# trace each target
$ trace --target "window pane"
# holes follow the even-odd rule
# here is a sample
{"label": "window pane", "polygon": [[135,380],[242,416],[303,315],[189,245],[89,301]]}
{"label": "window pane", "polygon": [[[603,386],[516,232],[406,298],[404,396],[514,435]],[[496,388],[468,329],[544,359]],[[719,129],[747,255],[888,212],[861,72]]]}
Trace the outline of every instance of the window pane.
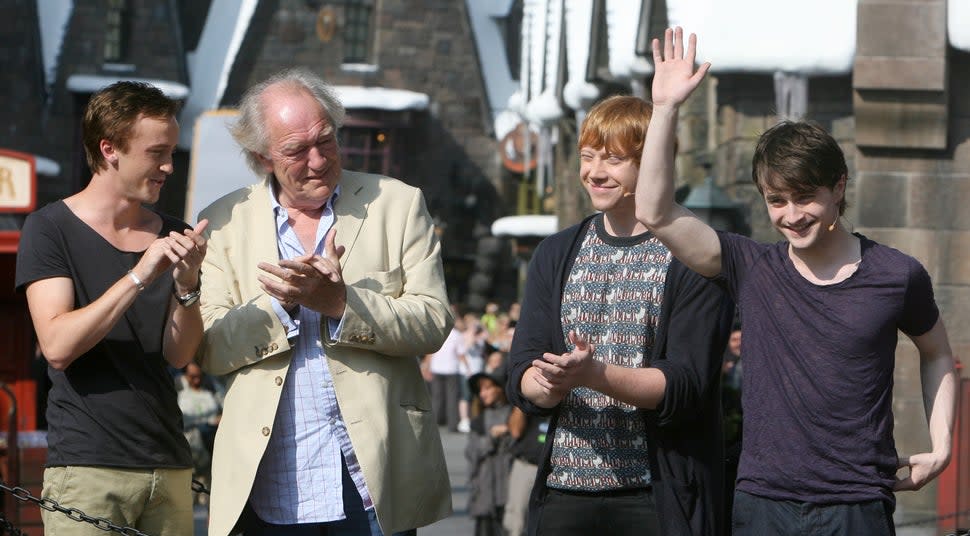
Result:
{"label": "window pane", "polygon": [[368,61],[371,19],[373,10],[369,3],[356,2],[348,1],[345,6],[344,51],[344,63],[362,63]]}

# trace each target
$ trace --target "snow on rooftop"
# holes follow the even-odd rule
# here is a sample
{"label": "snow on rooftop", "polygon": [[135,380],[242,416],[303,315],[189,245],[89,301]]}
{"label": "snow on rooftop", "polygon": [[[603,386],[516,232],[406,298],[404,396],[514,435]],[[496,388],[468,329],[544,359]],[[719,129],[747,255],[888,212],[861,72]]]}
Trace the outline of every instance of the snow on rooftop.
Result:
{"label": "snow on rooftop", "polygon": [[966,0],[949,0],[947,6],[947,18],[948,34],[949,40],[952,46],[966,52],[970,52],[970,1]]}
{"label": "snow on rooftop", "polygon": [[511,95],[515,92],[518,86],[510,71],[502,29],[513,3],[512,0],[492,0],[487,2],[480,0],[466,0],[465,4],[468,11],[481,69],[492,117],[496,121]]}
{"label": "snow on rooftop", "polygon": [[35,170],[37,174],[54,177],[60,175],[60,165],[52,159],[36,155],[33,155],[35,159]]}
{"label": "snow on rooftop", "polygon": [[125,81],[145,82],[158,88],[168,97],[172,99],[184,99],[189,93],[189,88],[181,83],[167,80],[136,77],[95,75],[85,74],[76,74],[70,76],[67,81],[67,89],[72,92],[79,93],[93,93],[116,82]]}
{"label": "snow on rooftop", "polygon": [[73,8],[73,0],[36,0],[39,25],[45,77],[48,87],[54,83],[57,71],[57,63],[66,30]]}
{"label": "snow on rooftop", "polygon": [[563,90],[563,98],[566,105],[573,109],[584,108],[586,103],[594,101],[599,95],[599,89],[593,84],[586,81],[592,22],[592,2],[567,2],[565,9],[565,30],[570,38],[566,40],[567,80]]}
{"label": "snow on rooftop", "polygon": [[[197,117],[205,111],[218,108],[224,94],[230,73],[240,46],[246,34],[258,0],[212,0],[196,51],[188,56],[189,70],[192,87],[191,94],[180,112],[180,122],[185,125],[194,125]],[[192,129],[185,128],[180,132],[179,147],[186,149],[190,147],[192,142]]]}
{"label": "snow on rooftop", "polygon": [[[857,0],[780,1],[776,0],[667,0],[668,18],[671,26],[683,26],[686,35],[692,32],[698,35],[698,62],[712,62],[712,72],[766,72],[785,71],[808,75],[819,74],[846,74],[851,72],[855,53]],[[950,6],[959,1],[951,0]]]}
{"label": "snow on rooftop", "polygon": [[430,100],[427,94],[407,90],[378,87],[343,86],[335,86],[334,89],[343,106],[348,109],[357,109],[368,108],[392,111],[415,110],[427,110]]}
{"label": "snow on rooftop", "polygon": [[558,231],[558,218],[554,215],[523,215],[519,216],[511,216],[500,218],[494,221],[491,227],[492,236],[510,236],[515,237],[532,236],[543,237],[551,235]]}
{"label": "snow on rooftop", "polygon": [[[635,46],[642,2],[638,0],[607,0],[606,9],[606,17],[609,28],[608,35],[609,67],[611,74],[620,79],[628,79],[632,76],[635,57]],[[670,0],[667,5],[674,3]]]}

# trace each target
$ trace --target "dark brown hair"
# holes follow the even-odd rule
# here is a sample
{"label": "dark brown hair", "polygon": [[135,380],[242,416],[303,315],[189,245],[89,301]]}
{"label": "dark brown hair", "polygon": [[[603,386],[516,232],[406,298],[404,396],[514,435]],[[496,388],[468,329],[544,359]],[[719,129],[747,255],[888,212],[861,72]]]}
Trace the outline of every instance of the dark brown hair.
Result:
{"label": "dark brown hair", "polygon": [[175,116],[178,111],[178,103],[164,95],[160,89],[148,83],[132,81],[120,81],[101,89],[92,96],[85,109],[82,121],[82,136],[88,167],[95,173],[108,166],[100,149],[100,140],[108,140],[118,151],[127,151],[129,138],[136,123],[141,116],[164,119]]}
{"label": "dark brown hair", "polygon": [[[833,189],[844,176],[848,180],[847,167],[844,154],[835,139],[819,125],[813,122],[801,122],[783,121],[764,132],[759,139],[752,161],[752,179],[763,196],[766,189],[796,194],[811,194],[821,187]],[[847,205],[844,194],[838,211],[843,214]]]}

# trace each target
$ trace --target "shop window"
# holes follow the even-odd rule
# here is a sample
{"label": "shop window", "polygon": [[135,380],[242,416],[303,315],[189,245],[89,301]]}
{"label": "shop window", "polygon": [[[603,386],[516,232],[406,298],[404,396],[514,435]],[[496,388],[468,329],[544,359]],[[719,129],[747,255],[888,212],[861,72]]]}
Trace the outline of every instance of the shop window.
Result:
{"label": "shop window", "polygon": [[392,159],[393,153],[393,131],[379,126],[351,126],[345,125],[340,131],[340,137],[341,155],[343,160],[342,165],[345,169],[388,175],[394,175],[398,170]]}

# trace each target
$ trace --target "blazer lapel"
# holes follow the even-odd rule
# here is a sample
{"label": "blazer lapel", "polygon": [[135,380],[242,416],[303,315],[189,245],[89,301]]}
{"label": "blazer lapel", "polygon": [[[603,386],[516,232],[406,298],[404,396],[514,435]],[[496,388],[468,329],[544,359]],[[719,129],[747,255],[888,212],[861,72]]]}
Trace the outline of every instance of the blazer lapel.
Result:
{"label": "blazer lapel", "polygon": [[345,246],[345,251],[341,259],[341,266],[344,267],[356,242],[367,211],[367,200],[372,198],[376,193],[372,191],[374,187],[371,182],[363,180],[362,174],[354,172],[343,170],[341,181],[341,192],[334,204],[336,244]]}
{"label": "blazer lapel", "polygon": [[249,210],[248,219],[252,224],[248,226],[246,232],[248,236],[247,241],[253,245],[253,251],[256,257],[252,267],[259,262],[266,262],[272,264],[279,264],[280,258],[277,243],[276,221],[270,200],[271,192],[268,179],[254,185],[252,190],[253,194],[248,206]]}

